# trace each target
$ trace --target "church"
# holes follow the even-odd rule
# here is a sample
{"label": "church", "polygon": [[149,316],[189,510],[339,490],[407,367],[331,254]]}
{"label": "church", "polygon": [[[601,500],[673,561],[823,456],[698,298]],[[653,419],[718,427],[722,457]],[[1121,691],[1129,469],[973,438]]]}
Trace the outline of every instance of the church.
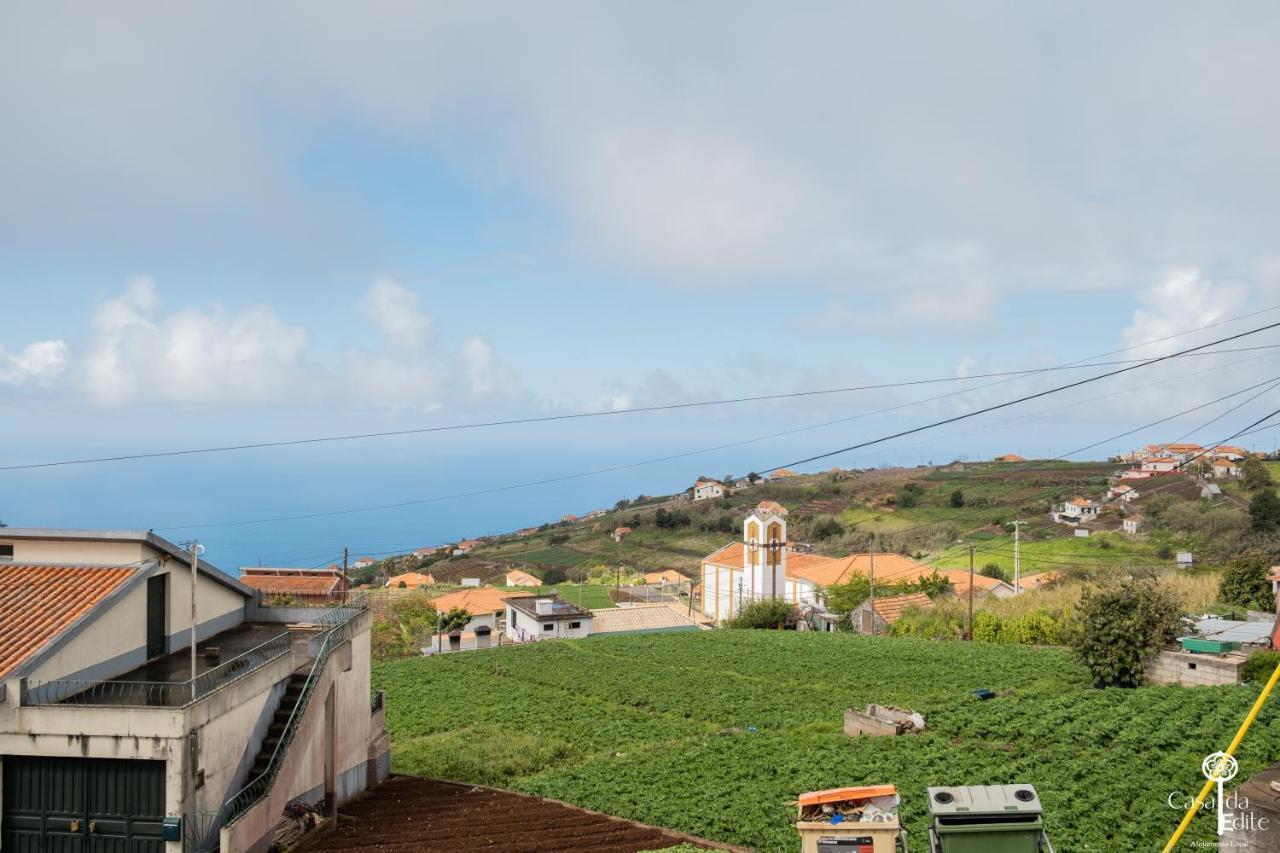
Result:
{"label": "church", "polygon": [[[762,599],[779,598],[798,605],[821,603],[823,587],[846,582],[856,574],[870,576],[873,560],[877,583],[896,583],[916,580],[935,571],[908,557],[892,553],[858,554],[837,558],[791,550],[787,537],[787,510],[775,501],[763,501],[744,519],[742,540],[728,544],[702,560],[702,614],[716,622],[733,618],[745,604]],[[956,577],[952,583],[963,583],[964,579]],[[953,573],[948,570],[941,570],[945,577]]]}

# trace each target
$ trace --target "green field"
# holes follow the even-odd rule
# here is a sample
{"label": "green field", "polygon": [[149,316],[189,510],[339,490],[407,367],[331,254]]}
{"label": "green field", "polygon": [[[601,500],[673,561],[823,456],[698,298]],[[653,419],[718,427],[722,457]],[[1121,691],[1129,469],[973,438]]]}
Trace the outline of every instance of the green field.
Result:
{"label": "green field", "polygon": [[[1051,840],[1059,851],[1157,850],[1182,816],[1166,804],[1170,793],[1199,790],[1201,758],[1224,747],[1256,695],[1256,687],[1093,689],[1067,653],[1051,649],[837,635],[722,630],[692,634],[594,638],[377,664],[374,686],[385,689],[397,771],[496,784],[767,851],[796,851],[791,801],[802,791],[865,783],[897,783],[914,849],[922,849],[927,817],[923,796],[926,785],[1032,783],[1041,793]],[[841,734],[842,711],[872,701],[920,709],[929,719],[926,735],[893,739],[848,739]],[[1280,755],[1280,715],[1271,706],[1263,712],[1238,755],[1243,779]],[[1205,841],[1213,837],[1211,816],[1196,820],[1189,838]],[[998,698],[983,703],[969,694],[981,686],[998,691]]]}

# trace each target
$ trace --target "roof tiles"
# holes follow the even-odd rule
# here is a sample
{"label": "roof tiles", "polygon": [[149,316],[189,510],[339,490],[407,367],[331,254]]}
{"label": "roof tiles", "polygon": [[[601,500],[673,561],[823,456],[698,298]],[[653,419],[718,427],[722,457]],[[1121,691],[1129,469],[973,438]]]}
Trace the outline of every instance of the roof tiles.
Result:
{"label": "roof tiles", "polygon": [[137,569],[130,567],[67,566],[15,563],[0,565],[0,679],[4,678],[40,649],[59,635],[131,577]]}

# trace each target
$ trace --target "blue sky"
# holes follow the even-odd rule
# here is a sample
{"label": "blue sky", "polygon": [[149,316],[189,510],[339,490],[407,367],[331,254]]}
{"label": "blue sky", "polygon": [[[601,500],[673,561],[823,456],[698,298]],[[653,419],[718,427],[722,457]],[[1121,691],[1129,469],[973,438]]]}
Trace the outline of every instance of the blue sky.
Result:
{"label": "blue sky", "polygon": [[[1277,131],[1274,5],[1058,7],[1054,4],[811,4],[798,14],[772,4],[632,5],[284,4],[185,8],[139,3],[98,10],[54,3],[0,12],[0,289],[0,402],[13,414],[0,429],[0,464],[766,393],[1054,365],[1280,303]],[[154,526],[283,515],[466,491],[729,443],[930,396],[935,390],[903,389],[792,402],[281,451],[7,474],[0,518],[13,524]],[[542,521],[639,492],[677,488],[696,473],[741,472],[870,438],[1054,383],[1045,376],[755,445],[538,489],[396,511],[201,532],[223,565],[323,551],[343,540],[362,550],[417,544]],[[1174,365],[1082,390],[1039,417],[993,418],[880,448],[835,464],[907,464],[1000,452],[1055,454],[1268,378],[1265,351]],[[1193,428],[1232,401],[1132,441]],[[1266,411],[1267,396],[1216,427]]]}

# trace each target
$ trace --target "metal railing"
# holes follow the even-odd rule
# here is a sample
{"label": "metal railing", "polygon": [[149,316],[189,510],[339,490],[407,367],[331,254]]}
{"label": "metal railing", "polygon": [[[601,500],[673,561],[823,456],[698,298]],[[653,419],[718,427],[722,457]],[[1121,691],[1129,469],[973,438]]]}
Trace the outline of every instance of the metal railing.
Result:
{"label": "metal railing", "polygon": [[264,771],[246,783],[243,788],[224,803],[210,831],[216,834],[224,826],[242,815],[269,793],[308,706],[309,702],[333,652],[351,639],[354,620],[369,607],[367,596],[358,596],[342,607],[325,608],[323,613],[316,621],[328,626],[300,694]]}
{"label": "metal railing", "polygon": [[62,679],[22,684],[21,705],[45,705],[68,704],[107,706],[181,708],[200,700],[222,687],[232,683],[292,651],[292,634],[286,631],[186,681],[177,682],[127,681],[97,681]]}

